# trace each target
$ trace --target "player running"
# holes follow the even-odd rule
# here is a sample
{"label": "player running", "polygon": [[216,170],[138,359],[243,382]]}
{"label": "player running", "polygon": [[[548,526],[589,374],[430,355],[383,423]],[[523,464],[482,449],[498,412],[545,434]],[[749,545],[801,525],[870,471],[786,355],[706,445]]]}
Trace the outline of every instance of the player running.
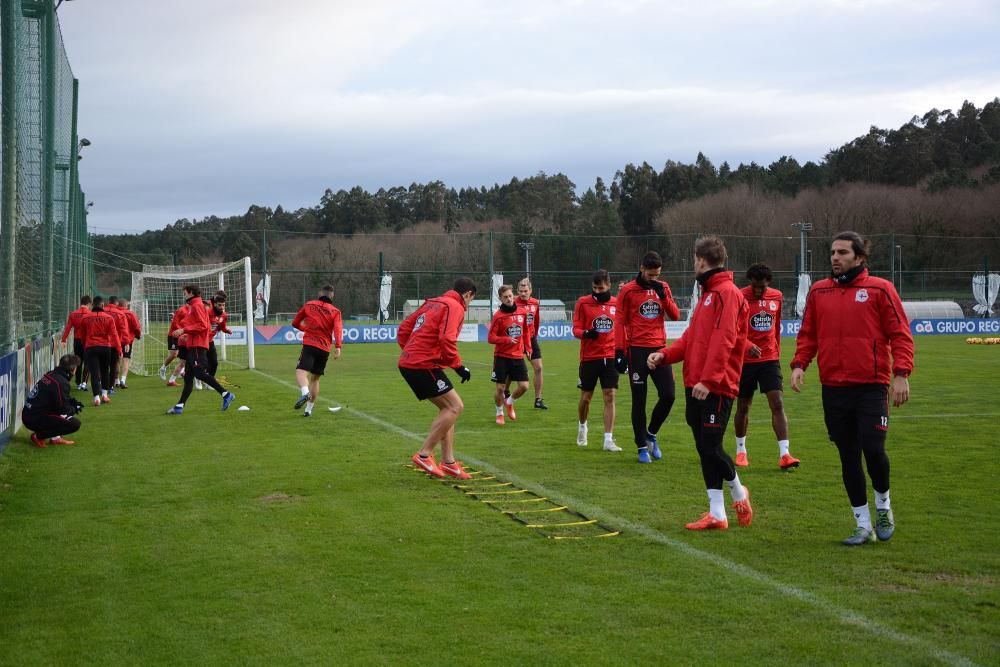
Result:
{"label": "player running", "polygon": [[302,347],[296,368],[296,376],[301,395],[294,405],[294,409],[298,409],[305,405],[303,416],[308,418],[312,413],[314,405],[319,396],[320,380],[325,372],[331,348],[331,342],[335,340],[334,359],[340,359],[342,344],[342,320],[341,311],[333,305],[334,287],[327,285],[320,289],[317,299],[308,302],[302,306],[292,321],[292,326],[304,332]]}
{"label": "player running", "polygon": [[538,342],[538,332],[541,321],[540,314],[540,301],[532,296],[532,286],[530,278],[526,277],[518,282],[518,294],[517,303],[526,313],[531,351],[529,355],[533,369],[534,396],[535,394],[534,408],[544,410],[548,409],[542,397],[543,381],[543,366],[541,349]]}
{"label": "player running", "polygon": [[[656,435],[668,416],[675,399],[675,386],[673,374],[669,364],[651,370],[647,366],[648,356],[666,345],[665,318],[678,321],[680,312],[667,283],[658,279],[662,270],[662,259],[658,253],[650,251],[643,258],[636,278],[623,285],[618,293],[615,329],[615,363],[619,373],[630,373],[631,405],[631,419],[639,464],[662,458]],[[651,377],[657,391],[657,401],[646,425],[647,380]]]}
{"label": "player running", "polygon": [[613,430],[616,416],[615,401],[619,375],[615,367],[615,348],[614,329],[616,310],[616,299],[611,293],[610,277],[606,269],[595,272],[592,281],[592,293],[579,298],[574,308],[573,325],[573,335],[581,340],[578,388],[582,391],[578,407],[579,419],[577,445],[583,447],[587,446],[589,407],[599,378],[601,384],[604,406],[604,451],[622,452],[613,439]]}
{"label": "player running", "polygon": [[31,432],[30,439],[36,447],[45,448],[47,444],[60,445],[72,445],[76,442],[61,437],[79,431],[81,423],[75,416],[82,411],[83,405],[71,397],[69,381],[81,363],[81,359],[75,355],[63,355],[56,368],[43,376],[32,388],[26,397],[21,417],[22,422]]}
{"label": "player running", "polygon": [[709,501],[709,510],[700,519],[685,526],[689,530],[726,530],[728,526],[723,493],[723,481],[729,488],[740,526],[750,526],[753,516],[749,491],[740,481],[733,461],[724,450],[724,435],[733,401],[737,394],[746,345],[748,304],[733,280],[733,274],[723,270],[727,255],[723,241],[715,236],[703,236],[695,242],[693,267],[702,290],[700,300],[687,329],[679,340],[649,356],[647,365],[652,369],[664,363],[676,363],[682,360],[686,402],[686,420],[693,433]]}
{"label": "player running", "polygon": [[75,373],[75,383],[78,390],[87,391],[88,372],[82,360],[85,354],[85,343],[80,325],[83,319],[91,310],[90,305],[92,301],[90,295],[83,295],[80,300],[80,307],[69,314],[61,339],[62,344],[66,344],[71,329],[74,337],[73,354],[81,360],[77,365]]}
{"label": "player running", "polygon": [[180,339],[186,338],[187,356],[184,385],[180,399],[166,414],[179,415],[183,413],[184,406],[193,389],[194,380],[198,379],[217,391],[222,397],[222,411],[227,410],[235,398],[233,393],[224,389],[207,370],[207,352],[210,334],[210,326],[207,309],[201,298],[200,288],[195,285],[187,285],[183,289],[186,308],[180,323],[180,327],[175,330],[175,335]]}
{"label": "player running", "polygon": [[[159,370],[159,375],[162,380],[166,380],[167,386],[177,386],[176,378],[183,374],[186,356],[186,347],[181,344],[176,334],[176,329],[180,327],[180,323],[183,318],[187,306],[182,304],[174,313],[168,328],[167,342],[168,354]],[[167,380],[166,374],[169,366],[174,359],[179,359],[176,369]]]}
{"label": "player running", "polygon": [[218,368],[218,355],[214,340],[215,336],[220,333],[227,334],[232,334],[232,332],[227,326],[227,322],[228,316],[226,310],[226,302],[227,296],[225,291],[220,290],[213,296],[209,306],[208,312],[211,329],[211,336],[207,353],[208,367],[208,373],[214,377]]}
{"label": "player running", "polygon": [[[831,276],[814,284],[809,292],[792,364],[791,386],[798,393],[804,384],[804,373],[810,362],[817,354],[825,421],[829,437],[839,449],[843,480],[856,522],[855,532],[841,543],[849,547],[890,539],[895,531],[890,499],[890,467],[885,445],[889,422],[889,397],[894,407],[902,406],[909,398],[909,377],[914,367],[914,346],[909,323],[900,299],[891,282],[868,275],[869,244],[858,233],[847,231],[835,235],[831,247]],[[876,520],[873,532],[862,456],[875,494]]]}
{"label": "player running", "polygon": [[[514,402],[528,390],[528,376],[524,358],[532,355],[530,332],[527,327],[527,313],[516,303],[511,285],[501,285],[497,292],[501,302],[499,309],[493,315],[488,335],[488,342],[495,346],[493,371],[491,379],[495,384],[494,398],[496,409],[496,423],[502,426],[505,422],[505,416],[512,421],[517,420]],[[513,392],[506,396],[505,387],[516,382]]]}
{"label": "player running", "polygon": [[772,427],[778,442],[779,454],[779,467],[784,470],[800,466],[800,460],[789,454],[788,424],[783,405],[783,385],[780,364],[781,317],[783,294],[778,290],[770,287],[772,273],[767,265],[759,263],[750,266],[746,274],[751,284],[741,290],[749,305],[748,343],[744,358],[734,423],[737,449],[735,464],[740,467],[749,466],[746,444],[750,410],[755,391],[765,394],[771,413]]}
{"label": "player running", "polygon": [[[476,294],[476,286],[471,279],[464,277],[456,280],[452,289],[439,297],[426,300],[422,306],[400,323],[396,339],[402,350],[398,364],[400,372],[419,400],[430,400],[439,410],[419,451],[412,456],[412,461],[417,468],[437,477],[451,476],[460,479],[470,479],[469,475],[454,457],[454,427],[465,406],[443,370],[443,366],[454,369],[464,383],[471,379],[471,371],[462,364],[456,345],[468,306]],[[442,462],[440,466],[434,460],[433,453],[439,442],[441,444]]]}

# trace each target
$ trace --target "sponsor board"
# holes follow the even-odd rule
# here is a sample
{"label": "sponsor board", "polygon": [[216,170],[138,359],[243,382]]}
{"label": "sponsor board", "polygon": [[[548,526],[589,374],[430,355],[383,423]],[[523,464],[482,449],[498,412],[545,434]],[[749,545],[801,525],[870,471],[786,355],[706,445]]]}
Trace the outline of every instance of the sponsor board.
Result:
{"label": "sponsor board", "polygon": [[[344,344],[353,343],[378,343],[397,342],[398,325],[370,325],[366,326],[343,326],[342,339]],[[288,325],[284,326],[254,326],[254,345],[295,344],[301,344],[304,336],[303,332]],[[458,341],[467,342],[476,342],[480,340],[485,340],[485,328],[473,323],[467,323],[462,326]]]}
{"label": "sponsor board", "polygon": [[213,339],[216,347],[220,347],[224,344],[227,346],[245,346],[247,343],[245,326],[230,326],[231,334],[224,334],[221,332],[216,333]]}
{"label": "sponsor board", "polygon": [[0,453],[4,449],[15,431],[16,425],[15,415],[17,411],[16,391],[17,387],[18,352],[12,352],[0,358]]}
{"label": "sponsor board", "polygon": [[[956,334],[967,335],[981,335],[1000,334],[1000,318],[967,318],[963,319],[953,318],[951,319],[915,319],[910,322],[910,327],[912,335],[952,335]],[[781,322],[781,336],[796,336],[801,326],[801,320],[788,320]]]}

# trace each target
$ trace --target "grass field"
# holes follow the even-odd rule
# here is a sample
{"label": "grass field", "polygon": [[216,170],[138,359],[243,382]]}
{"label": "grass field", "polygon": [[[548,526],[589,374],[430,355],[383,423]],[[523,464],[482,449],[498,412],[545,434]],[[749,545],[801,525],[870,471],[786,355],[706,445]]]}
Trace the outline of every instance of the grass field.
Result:
{"label": "grass field", "polygon": [[[889,438],[897,532],[892,541],[851,550],[838,544],[853,528],[835,449],[825,438],[817,376],[810,368],[806,394],[787,394],[793,453],[804,461],[800,469],[782,474],[764,400],[754,406],[748,443],[752,466],[740,475],[754,494],[754,525],[716,534],[689,533],[682,526],[707,508],[698,459],[678,408],[662,432],[663,461],[640,467],[630,444],[627,386],[619,399],[618,454],[600,451],[600,406],[592,410],[590,447],[575,446],[576,343],[545,344],[547,413],[522,402],[517,423],[496,427],[488,377],[492,349],[481,343],[460,347],[474,379],[459,388],[467,407],[458,427],[457,448],[466,464],[572,508],[622,532],[617,538],[548,540],[473,497],[405,467],[433,416],[433,406],[415,401],[397,372],[395,345],[352,345],[331,366],[315,416],[307,420],[293,410],[295,347],[257,347],[258,371],[220,371],[236,386],[237,403],[225,414],[210,390],[194,394],[183,417],[164,416],[179,394],[155,379],[137,378],[107,406],[86,408],[76,447],[31,448],[22,429],[0,460],[0,665],[111,664],[721,664],[1000,664],[1000,504],[997,484],[1000,348],[965,345],[963,337],[919,337],[911,403],[893,413]],[[326,412],[327,400],[348,406],[337,415]]]}

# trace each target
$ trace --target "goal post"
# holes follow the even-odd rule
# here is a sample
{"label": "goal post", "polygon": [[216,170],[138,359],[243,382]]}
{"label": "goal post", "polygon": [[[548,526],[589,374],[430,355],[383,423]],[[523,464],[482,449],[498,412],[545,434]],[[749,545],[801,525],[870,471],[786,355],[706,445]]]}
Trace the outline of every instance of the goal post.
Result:
{"label": "goal post", "polygon": [[254,368],[253,308],[254,298],[252,287],[250,257],[224,264],[175,266],[144,265],[141,271],[132,272],[132,295],[130,307],[139,317],[142,328],[142,338],[133,343],[130,371],[142,375],[155,375],[168,354],[167,335],[169,325],[175,311],[184,304],[183,287],[194,284],[201,290],[202,298],[207,302],[220,290],[225,291],[227,299],[228,326],[233,332],[230,336],[220,332],[214,339],[220,368]]}

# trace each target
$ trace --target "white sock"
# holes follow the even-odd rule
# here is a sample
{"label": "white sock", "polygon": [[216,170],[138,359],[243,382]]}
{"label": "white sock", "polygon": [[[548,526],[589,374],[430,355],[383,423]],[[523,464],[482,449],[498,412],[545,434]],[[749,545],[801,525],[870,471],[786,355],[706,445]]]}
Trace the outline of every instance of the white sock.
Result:
{"label": "white sock", "polygon": [[175,407],[183,408],[184,407],[184,403],[177,403]]}
{"label": "white sock", "polygon": [[305,405],[305,412],[307,412],[311,413],[315,404],[311,401],[308,401]]}
{"label": "white sock", "polygon": [[613,442],[613,434],[610,432],[605,432],[604,435],[604,441],[605,443],[609,443]]}
{"label": "white sock", "polygon": [[891,509],[890,498],[890,493],[889,490],[883,493],[876,491],[874,492],[876,509],[881,510],[886,510]]}
{"label": "white sock", "polygon": [[715,518],[721,520],[727,519],[725,511],[723,491],[720,489],[708,489],[707,491],[710,507],[710,514]]}
{"label": "white sock", "polygon": [[302,396],[308,395],[310,393],[308,387],[309,386],[302,386],[301,385],[300,390]]}
{"label": "white sock", "polygon": [[580,429],[584,429],[588,428],[588,422],[584,421],[585,422],[579,422],[579,427]]}
{"label": "white sock", "polygon": [[778,440],[779,452],[779,457],[785,455],[789,453],[789,440]]}
{"label": "white sock", "polygon": [[739,479],[738,474],[736,474],[732,480],[725,480],[725,483],[729,486],[731,495],[734,502],[738,502],[744,500],[746,497],[746,492]]}
{"label": "white sock", "polygon": [[176,375],[172,374],[171,376],[170,374],[169,381],[171,382],[175,382],[176,380]]}
{"label": "white sock", "polygon": [[107,397],[108,395],[108,391],[106,390],[102,390],[101,392],[101,396],[103,397]]}
{"label": "white sock", "polygon": [[858,527],[868,530],[872,530],[872,523],[868,505],[866,502],[864,505],[856,507],[851,507]]}
{"label": "white sock", "polygon": [[746,453],[746,436],[742,437],[736,437],[737,453]]}
{"label": "white sock", "polygon": [[503,415],[503,409],[502,405],[500,406],[496,406],[496,415],[499,416]]}
{"label": "white sock", "polygon": [[506,398],[506,404],[511,405],[513,405],[515,399],[511,396]]}

